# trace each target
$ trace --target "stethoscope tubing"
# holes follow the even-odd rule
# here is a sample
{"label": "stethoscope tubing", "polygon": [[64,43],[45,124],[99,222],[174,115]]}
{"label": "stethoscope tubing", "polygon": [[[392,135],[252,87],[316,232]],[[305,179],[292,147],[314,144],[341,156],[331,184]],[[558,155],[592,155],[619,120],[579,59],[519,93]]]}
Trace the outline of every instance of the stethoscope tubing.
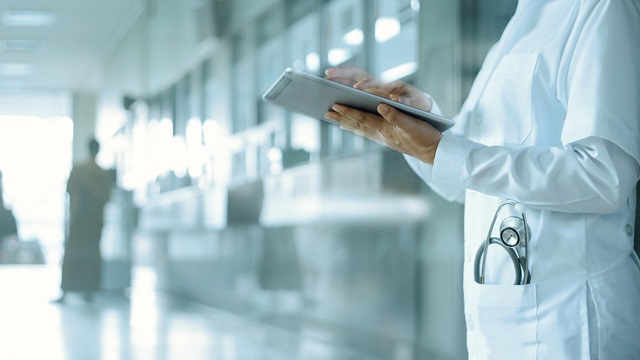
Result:
{"label": "stethoscope tubing", "polygon": [[[525,213],[519,209],[516,202],[508,200],[500,204],[494,215],[485,240],[483,245],[479,249],[476,255],[474,270],[474,280],[480,284],[485,284],[486,263],[489,245],[496,243],[502,246],[510,256],[513,263],[516,274],[514,285],[530,284],[531,276],[528,267],[528,246],[530,235]],[[524,248],[525,254],[522,254],[519,246],[515,247],[516,254],[500,239],[491,237],[496,221],[503,207],[508,205],[511,206],[519,212],[520,212],[524,226],[525,237],[524,242]],[[480,272],[478,275],[478,262],[481,258],[481,267]],[[524,269],[524,274],[521,273]]]}

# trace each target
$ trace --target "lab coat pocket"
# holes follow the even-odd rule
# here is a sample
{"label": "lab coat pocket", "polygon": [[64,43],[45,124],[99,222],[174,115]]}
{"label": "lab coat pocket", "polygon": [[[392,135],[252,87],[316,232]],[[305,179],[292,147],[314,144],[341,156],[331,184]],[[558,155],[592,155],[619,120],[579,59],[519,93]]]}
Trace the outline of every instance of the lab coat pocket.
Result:
{"label": "lab coat pocket", "polygon": [[524,53],[520,54],[508,54],[503,57],[489,78],[479,100],[474,127],[471,135],[475,140],[490,145],[515,144],[519,145],[525,143],[533,128],[532,101],[532,91],[534,75],[538,58],[538,53]]}
{"label": "lab coat pocket", "polygon": [[476,287],[477,305],[477,329],[480,342],[484,344],[484,348],[488,359],[536,359],[537,345],[537,301],[535,284],[523,285],[490,285],[473,283]]}

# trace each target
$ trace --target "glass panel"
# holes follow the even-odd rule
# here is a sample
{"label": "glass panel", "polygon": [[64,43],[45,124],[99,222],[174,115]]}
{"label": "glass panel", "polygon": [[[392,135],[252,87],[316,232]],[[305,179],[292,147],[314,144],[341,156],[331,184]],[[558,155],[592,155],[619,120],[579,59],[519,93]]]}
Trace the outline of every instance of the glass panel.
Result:
{"label": "glass panel", "polygon": [[375,58],[374,67],[371,71],[385,81],[390,81],[410,78],[418,69],[417,55],[418,51],[418,2],[414,0],[378,0],[378,13],[374,21],[374,54]]}
{"label": "glass panel", "polygon": [[[286,59],[288,66],[311,73],[317,74],[321,73],[320,43],[321,39],[320,30],[320,16],[318,12],[313,12],[294,23],[287,29],[287,55]],[[287,133],[290,134],[287,146],[290,150],[301,151],[305,151],[310,154],[314,154],[319,155],[320,149],[320,131],[322,122],[320,120],[311,118],[295,113],[291,113],[291,120],[288,124]]]}
{"label": "glass panel", "polygon": [[232,81],[233,93],[232,101],[233,105],[233,120],[232,129],[234,133],[244,130],[255,124],[255,103],[253,94],[257,93],[254,90],[254,63],[251,31],[244,31],[237,36],[234,42],[234,52],[233,77]]}
{"label": "glass panel", "polygon": [[226,62],[220,60],[220,58],[213,58],[203,64],[203,73],[205,84],[204,90],[205,94],[205,119],[203,123],[203,139],[207,160],[207,180],[210,185],[221,185],[229,183],[232,169],[231,167],[232,159],[229,147],[226,142],[231,124],[229,93],[229,76],[225,68]]}
{"label": "glass panel", "polygon": [[362,4],[360,0],[334,0],[328,4],[325,19],[324,32],[327,48],[326,61],[329,66],[335,66],[343,64],[347,64],[360,65],[357,55],[362,52],[364,41],[364,28]]}
{"label": "glass panel", "polygon": [[268,12],[258,21],[256,31],[257,47],[257,88],[256,99],[258,123],[263,123],[269,121],[276,121],[284,119],[284,111],[277,107],[266,104],[261,98],[262,94],[267,91],[276,79],[280,76],[284,69],[284,35],[282,31],[284,27],[284,17],[282,12],[278,6],[272,10]]}
{"label": "glass panel", "polygon": [[316,74],[320,74],[321,67],[320,58],[320,35],[318,34],[320,30],[320,17],[317,12],[309,15],[292,24],[287,31],[287,54],[286,61],[288,66],[301,70]]}
{"label": "glass panel", "polygon": [[[323,31],[326,54],[324,54],[325,64],[330,67],[341,65],[352,65],[364,68],[366,61],[364,48],[366,43],[366,35],[363,2],[359,0],[334,0],[327,4],[324,14]],[[328,139],[330,146],[327,155],[334,155],[348,153],[361,149],[365,141],[360,137],[351,133],[346,133],[335,126],[330,126],[326,128],[328,132]]]}

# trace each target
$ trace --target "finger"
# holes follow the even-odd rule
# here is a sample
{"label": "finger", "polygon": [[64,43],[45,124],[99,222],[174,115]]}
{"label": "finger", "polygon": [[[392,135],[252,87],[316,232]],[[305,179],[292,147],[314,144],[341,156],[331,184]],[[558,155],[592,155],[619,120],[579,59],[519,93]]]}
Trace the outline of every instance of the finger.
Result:
{"label": "finger", "polygon": [[391,97],[389,97],[393,94],[390,94],[387,92],[381,89],[375,88],[368,88],[366,89],[362,89],[365,91],[372,94],[386,98],[391,99]]}
{"label": "finger", "polygon": [[355,129],[358,130],[362,127],[360,123],[350,118],[332,110],[328,112],[323,116],[327,119],[341,126],[341,128],[351,130]]}
{"label": "finger", "polygon": [[343,84],[349,86],[353,86],[358,83],[357,82],[356,80],[348,77],[326,77],[326,79]]}
{"label": "finger", "polygon": [[339,126],[341,130],[348,131],[353,133],[370,139],[376,141],[380,141],[375,137],[377,133],[371,129],[363,126],[359,123],[341,115],[335,112],[328,112],[325,117]]}
{"label": "finger", "polygon": [[336,112],[354,122],[359,123],[362,127],[366,127],[377,130],[381,127],[382,119],[378,115],[348,107],[340,104],[336,104],[331,108]]}
{"label": "finger", "polygon": [[377,108],[377,110],[382,117],[383,117],[390,123],[401,127],[406,124],[408,116],[402,113],[396,109],[392,107],[385,104],[380,104]]}
{"label": "finger", "polygon": [[355,83],[369,77],[370,76],[367,72],[362,69],[352,66],[337,66],[339,67],[328,68],[325,72],[326,77],[331,78],[348,78],[353,79]]}
{"label": "finger", "polygon": [[374,88],[378,88],[382,89],[386,87],[386,84],[383,83],[375,78],[369,77],[368,77],[358,81],[355,85],[354,83],[354,87],[359,89]]}
{"label": "finger", "polygon": [[427,123],[410,116],[403,113],[391,106],[384,104],[380,104],[377,109],[380,115],[389,123],[407,131],[411,131],[411,129],[417,126],[432,126]]}

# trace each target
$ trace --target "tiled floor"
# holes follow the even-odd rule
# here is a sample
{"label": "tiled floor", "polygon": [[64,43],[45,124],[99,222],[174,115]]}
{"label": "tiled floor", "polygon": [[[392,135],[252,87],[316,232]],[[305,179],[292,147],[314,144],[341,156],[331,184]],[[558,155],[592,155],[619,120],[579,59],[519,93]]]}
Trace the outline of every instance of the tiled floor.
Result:
{"label": "tiled floor", "polygon": [[68,296],[64,304],[53,304],[49,301],[57,296],[59,277],[58,269],[42,266],[14,266],[0,265],[0,360],[101,360],[198,360],[202,359],[241,360],[305,359],[314,360],[365,360],[369,358],[302,336],[244,318],[162,295],[152,290],[153,273],[137,270],[134,290],[127,294],[116,292],[101,293],[91,302],[86,302],[80,297]]}

